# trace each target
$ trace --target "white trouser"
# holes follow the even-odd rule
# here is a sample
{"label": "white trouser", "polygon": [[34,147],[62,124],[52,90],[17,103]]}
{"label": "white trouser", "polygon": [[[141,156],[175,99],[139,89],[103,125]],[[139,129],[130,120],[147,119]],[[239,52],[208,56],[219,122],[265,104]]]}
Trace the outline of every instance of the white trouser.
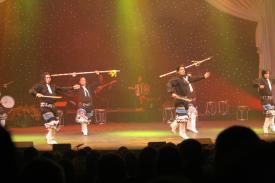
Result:
{"label": "white trouser", "polygon": [[190,138],[186,135],[186,122],[177,122],[177,120],[174,120],[170,125],[172,129],[172,132],[175,133],[176,133],[177,128],[179,128],[179,135],[185,139],[186,139]]}
{"label": "white trouser", "polygon": [[59,122],[59,120],[53,120],[47,123],[45,123],[45,127],[48,129],[48,132],[46,136],[47,142],[49,144],[56,144],[57,142],[55,140],[56,132]]}
{"label": "white trouser", "polygon": [[187,125],[187,129],[196,129],[197,113],[198,115],[197,109],[192,105],[190,105],[188,109],[188,115],[190,119],[189,121],[188,119]]}
{"label": "white trouser", "polygon": [[49,144],[55,144],[58,142],[55,141],[56,129],[54,128],[48,128],[48,132],[46,136],[47,142]]}
{"label": "white trouser", "polygon": [[88,126],[87,128],[88,123],[81,123],[81,127],[83,134],[83,135],[87,135],[88,133]]}
{"label": "white trouser", "polygon": [[270,128],[273,130],[275,130],[274,121],[274,116],[272,117],[266,117],[265,120],[263,127],[264,130],[268,130]]}

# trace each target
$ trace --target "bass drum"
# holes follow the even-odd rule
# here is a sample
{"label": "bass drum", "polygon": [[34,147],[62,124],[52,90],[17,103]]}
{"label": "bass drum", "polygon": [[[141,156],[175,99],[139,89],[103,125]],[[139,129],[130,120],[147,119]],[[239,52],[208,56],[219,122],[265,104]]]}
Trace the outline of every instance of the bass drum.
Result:
{"label": "bass drum", "polygon": [[15,103],[15,101],[13,97],[9,96],[3,96],[0,101],[1,105],[5,108],[10,109],[14,107]]}

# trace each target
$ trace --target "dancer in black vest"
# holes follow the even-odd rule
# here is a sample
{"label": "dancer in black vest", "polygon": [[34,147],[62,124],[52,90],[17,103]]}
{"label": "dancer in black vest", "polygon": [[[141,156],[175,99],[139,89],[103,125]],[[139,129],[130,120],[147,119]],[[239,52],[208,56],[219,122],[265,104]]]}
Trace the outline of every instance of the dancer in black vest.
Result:
{"label": "dancer in black vest", "polygon": [[190,120],[190,116],[188,114],[188,110],[191,103],[192,105],[192,99],[188,98],[191,96],[190,89],[190,83],[191,83],[205,79],[209,77],[211,73],[207,72],[202,76],[193,77],[189,77],[187,81],[186,78],[186,74],[184,65],[179,65],[176,70],[177,72],[177,77],[174,78],[170,80],[167,84],[168,91],[175,100],[174,104],[176,109],[176,118],[171,124],[172,132],[176,132],[177,127],[179,127],[179,134],[182,138],[187,139],[189,138],[186,133],[186,123]]}
{"label": "dancer in black vest", "polygon": [[80,87],[77,91],[78,104],[78,108],[76,118],[76,122],[81,124],[81,130],[83,135],[88,135],[88,125],[91,121],[93,114],[92,110],[93,106],[92,96],[95,88],[99,83],[99,71],[95,71],[95,72],[97,75],[98,76],[96,81],[88,85],[85,77],[81,77],[79,81]]}
{"label": "dancer in black vest", "polygon": [[273,98],[272,93],[272,85],[274,85],[275,84],[275,80],[274,79],[270,79],[270,71],[268,70],[262,70],[262,78],[258,80],[254,84],[258,89],[259,94],[261,102],[265,115],[265,121],[263,126],[263,130],[265,134],[269,133],[269,129],[274,132],[275,132],[274,117],[275,114]]}
{"label": "dancer in black vest", "polygon": [[40,109],[42,117],[44,121],[44,125],[48,130],[48,132],[46,136],[47,142],[49,144],[55,144],[57,143],[55,139],[56,131],[59,124],[59,119],[57,111],[55,107],[55,103],[56,99],[56,95],[60,95],[68,91],[79,88],[79,85],[75,85],[71,87],[61,87],[51,84],[51,76],[49,72],[46,72],[42,74],[41,82],[37,84],[34,85],[29,91],[30,94],[38,98],[39,98],[40,104]]}

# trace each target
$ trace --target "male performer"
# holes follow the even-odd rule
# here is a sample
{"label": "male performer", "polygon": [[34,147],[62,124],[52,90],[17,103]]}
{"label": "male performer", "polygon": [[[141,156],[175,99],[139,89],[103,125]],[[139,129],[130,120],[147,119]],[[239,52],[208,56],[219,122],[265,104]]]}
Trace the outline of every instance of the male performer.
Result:
{"label": "male performer", "polygon": [[56,100],[54,98],[57,94],[61,94],[68,91],[75,89],[79,89],[79,85],[75,85],[72,87],[60,87],[51,84],[51,76],[49,72],[46,72],[42,74],[41,82],[37,84],[34,85],[29,91],[30,94],[39,98],[40,100],[40,108],[43,120],[44,120],[44,125],[48,130],[48,132],[46,136],[47,142],[49,144],[55,144],[57,143],[55,139],[56,130],[58,126],[59,122],[58,114],[54,104]]}
{"label": "male performer", "polygon": [[128,90],[132,90],[135,92],[136,100],[137,98],[136,103],[136,107],[143,107],[146,102],[149,98],[149,96],[151,88],[149,84],[145,82],[142,76],[140,74],[137,79],[137,82],[133,85],[135,86],[130,86],[129,85]]}
{"label": "male performer", "polygon": [[[4,107],[0,104],[0,126],[5,127],[6,123],[6,120],[8,116],[6,111]],[[15,81],[10,81],[10,82],[0,85],[0,89],[1,88],[7,89],[9,84],[13,83]],[[1,97],[1,93],[0,91],[0,95]]]}
{"label": "male performer", "polygon": [[[192,117],[192,113],[189,109],[189,105],[191,109],[193,105],[192,102],[189,98],[187,98],[191,96],[191,92],[192,90],[190,86],[190,83],[198,81],[204,79],[209,78],[210,74],[211,73],[207,72],[202,76],[192,77],[193,76],[186,77],[186,74],[184,65],[179,65],[176,70],[177,72],[177,77],[170,80],[167,84],[168,91],[175,100],[176,115],[176,119],[171,123],[172,132],[176,132],[177,127],[179,126],[179,134],[182,138],[187,139],[189,138],[186,133],[186,124],[190,119],[190,114]],[[193,132],[197,132],[197,131],[193,129]],[[188,109],[189,111],[189,115],[188,114]]]}
{"label": "male performer", "polygon": [[0,126],[5,127],[7,116],[7,114],[4,108],[5,107],[0,106]]}
{"label": "male performer", "polygon": [[88,125],[91,121],[92,115],[93,117],[92,108],[93,107],[92,100],[92,91],[94,91],[93,89],[99,84],[100,74],[99,76],[99,71],[95,71],[95,72],[98,76],[97,80],[89,85],[87,85],[87,82],[85,77],[81,77],[79,81],[80,87],[81,88],[77,90],[78,106],[78,108],[76,118],[76,122],[81,124],[81,130],[83,135],[88,135]]}
{"label": "male performer", "polygon": [[271,129],[272,132],[275,132],[274,117],[275,113],[274,108],[275,110],[274,106],[272,94],[272,85],[275,84],[275,80],[274,79],[270,79],[270,71],[268,70],[262,70],[262,78],[260,79],[255,83],[254,82],[254,86],[258,87],[258,89],[262,106],[265,114],[265,121],[263,126],[263,130],[265,134],[269,133],[269,129]]}

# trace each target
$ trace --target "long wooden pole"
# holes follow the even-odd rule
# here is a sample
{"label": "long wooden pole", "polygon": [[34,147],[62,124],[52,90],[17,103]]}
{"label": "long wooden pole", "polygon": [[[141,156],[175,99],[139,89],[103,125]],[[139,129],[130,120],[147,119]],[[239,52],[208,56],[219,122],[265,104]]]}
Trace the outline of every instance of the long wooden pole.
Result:
{"label": "long wooden pole", "polygon": [[[73,76],[80,75],[89,74],[93,74],[97,72],[95,71],[90,71],[88,72],[75,72],[69,73],[55,74],[51,74],[52,77],[65,76],[69,76],[67,75]],[[113,72],[117,73],[115,72],[120,72],[120,70],[104,70],[102,71],[97,71],[100,73],[109,73]]]}
{"label": "long wooden pole", "polygon": [[[208,58],[198,61],[193,61],[191,62],[195,62],[185,67],[185,69],[189,68],[193,66],[198,66],[202,63],[213,58],[214,57],[208,57]],[[177,72],[176,71],[176,70],[169,72],[161,75],[159,76],[160,78],[170,75]]]}

